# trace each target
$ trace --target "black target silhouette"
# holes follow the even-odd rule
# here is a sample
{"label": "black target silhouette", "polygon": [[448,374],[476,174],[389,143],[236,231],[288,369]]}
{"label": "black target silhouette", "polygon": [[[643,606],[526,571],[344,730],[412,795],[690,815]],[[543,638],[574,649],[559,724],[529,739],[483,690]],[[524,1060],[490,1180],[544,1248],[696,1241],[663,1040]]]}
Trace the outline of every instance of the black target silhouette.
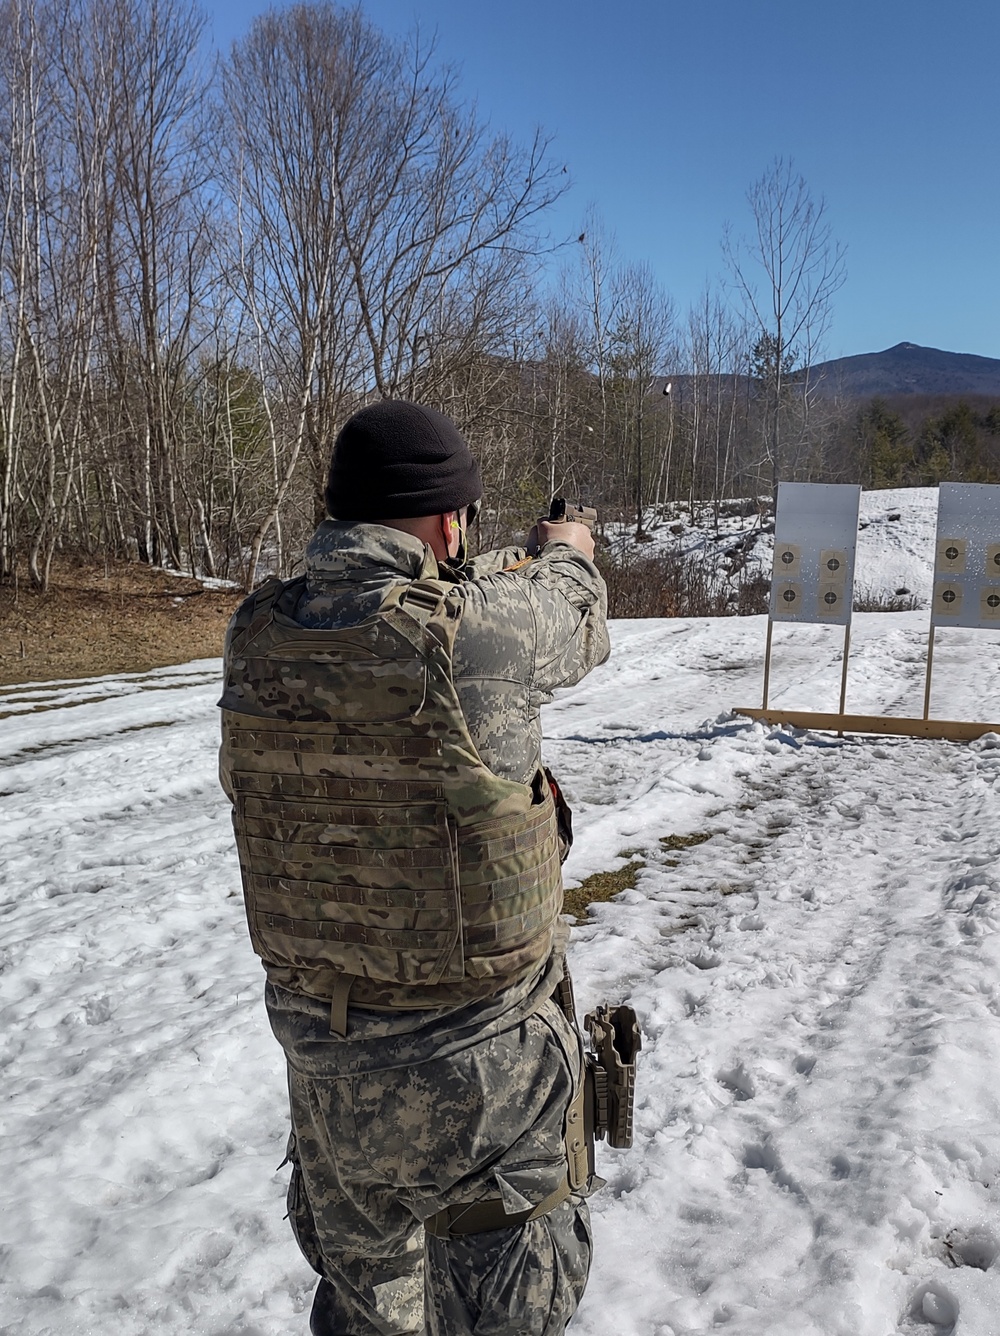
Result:
{"label": "black target silhouette", "polygon": [[781,558],[782,563],[788,565],[793,563],[795,559],[794,553],[790,551],[785,551],[781,553]]}
{"label": "black target silhouette", "polygon": [[954,561],[959,555],[959,549],[954,546],[949,546],[945,551],[946,558],[950,561]]}
{"label": "black target silhouette", "polygon": [[829,591],[824,595],[824,600],[827,605],[834,605],[838,600],[838,596],[834,591]]}
{"label": "black target silhouette", "polygon": [[832,572],[837,571],[840,567],[840,561],[836,558],[830,558],[826,564],[828,569]]}
{"label": "black target silhouette", "polygon": [[986,600],[989,607],[994,609],[1000,606],[1000,596],[994,593],[988,596]]}
{"label": "black target silhouette", "polygon": [[955,591],[951,589],[946,589],[942,594],[942,600],[946,603],[950,604],[956,600],[957,595]]}
{"label": "black target silhouette", "polygon": [[993,562],[996,566],[1000,567],[1000,552],[996,552],[993,557]]}
{"label": "black target silhouette", "polygon": [[797,596],[795,591],[791,589],[786,589],[783,593],[782,597],[786,603],[791,603],[795,601]]}

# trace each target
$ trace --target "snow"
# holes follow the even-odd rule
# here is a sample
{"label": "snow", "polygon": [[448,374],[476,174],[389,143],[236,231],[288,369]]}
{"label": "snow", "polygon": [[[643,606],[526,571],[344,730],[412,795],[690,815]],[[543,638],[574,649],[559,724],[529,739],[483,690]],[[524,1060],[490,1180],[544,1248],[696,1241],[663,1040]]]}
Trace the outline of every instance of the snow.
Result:
{"label": "snow", "polygon": [[[861,495],[855,581],[855,600],[913,596],[915,608],[931,606],[938,497],[937,487],[863,491]],[[696,503],[694,525],[686,507],[677,504],[645,520],[652,540],[637,547],[644,556],[673,551],[708,563],[714,571],[726,572],[732,565],[738,547],[749,574],[760,572],[770,579],[773,550],[773,532],[765,532],[753,502],[733,503],[724,503],[717,529],[712,506]],[[619,530],[612,537],[631,546],[628,534]],[[749,516],[727,513],[740,505],[751,511]]]}
{"label": "snow", "polygon": [[227,592],[240,589],[241,585],[238,581],[179,570],[172,567],[152,567],[176,579],[187,579],[194,580],[206,590]]}
{"label": "snow", "polygon": [[[572,1330],[582,1336],[899,1336],[991,1336],[1000,1330],[1000,907],[997,734],[971,744],[835,736],[753,724],[732,710],[760,703],[764,618],[614,623],[612,660],[545,710],[546,755],[574,803],[577,834],[567,882],[640,858],[638,884],[574,929],[571,953],[580,1010],[602,1000],[630,1000],[643,1020],[634,1149],[598,1149],[607,1188],[592,1199],[596,1246],[591,1282]],[[286,1336],[304,1332],[314,1279],[284,1223],[284,1068],[261,1005],[261,971],[246,938],[227,808],[215,778],[219,663],[208,661],[142,674],[0,690],[3,825],[0,957],[4,1152],[0,1196],[0,1330],[7,1336]],[[920,714],[928,614],[859,614],[854,626],[848,709]],[[1000,720],[997,633],[953,630],[937,636],[934,714]],[[775,702],[822,710],[836,705],[843,636],[828,627],[777,628],[771,696]],[[685,849],[664,848],[668,835],[707,837]]]}

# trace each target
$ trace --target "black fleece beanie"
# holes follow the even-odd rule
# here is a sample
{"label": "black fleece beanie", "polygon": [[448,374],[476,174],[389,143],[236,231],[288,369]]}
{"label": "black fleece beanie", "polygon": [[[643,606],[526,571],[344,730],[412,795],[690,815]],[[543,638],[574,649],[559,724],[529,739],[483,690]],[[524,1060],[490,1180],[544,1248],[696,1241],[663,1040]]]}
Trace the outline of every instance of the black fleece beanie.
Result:
{"label": "black fleece beanie", "polygon": [[340,431],[333,449],[325,494],[327,510],[334,519],[366,521],[435,515],[458,509],[480,499],[482,492],[480,470],[465,440],[448,418],[433,409],[405,401],[383,400],[355,413]]}

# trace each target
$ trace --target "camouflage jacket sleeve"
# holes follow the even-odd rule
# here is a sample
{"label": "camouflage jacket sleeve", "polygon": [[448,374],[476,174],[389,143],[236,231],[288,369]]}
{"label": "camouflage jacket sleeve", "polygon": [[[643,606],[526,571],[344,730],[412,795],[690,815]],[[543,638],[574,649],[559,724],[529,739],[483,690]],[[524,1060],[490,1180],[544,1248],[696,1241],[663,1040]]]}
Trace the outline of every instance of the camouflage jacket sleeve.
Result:
{"label": "camouflage jacket sleeve", "polygon": [[555,688],[574,684],[609,656],[606,585],[595,565],[567,542],[550,541],[534,559],[514,570],[498,569],[488,574],[477,574],[456,587],[448,597],[461,599],[464,606],[454,650],[455,682],[472,736],[485,762],[495,773],[522,780],[529,779],[540,760],[540,706],[550,700]]}
{"label": "camouflage jacket sleeve", "polygon": [[521,547],[507,547],[479,554],[465,564],[465,572],[470,578],[475,579],[487,575],[491,575],[525,560],[527,553],[526,549]]}

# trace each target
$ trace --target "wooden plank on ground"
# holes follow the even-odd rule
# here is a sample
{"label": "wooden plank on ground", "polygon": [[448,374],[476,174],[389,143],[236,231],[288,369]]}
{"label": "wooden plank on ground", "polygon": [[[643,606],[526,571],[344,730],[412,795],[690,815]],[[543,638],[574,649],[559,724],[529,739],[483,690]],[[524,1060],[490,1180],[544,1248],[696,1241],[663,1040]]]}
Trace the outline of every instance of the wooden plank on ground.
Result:
{"label": "wooden plank on ground", "polygon": [[974,740],[988,733],[1000,733],[1000,723],[979,723],[946,720],[825,713],[770,707],[766,709],[758,708],[737,708],[736,713],[767,723],[783,723],[800,728],[848,733],[865,733],[962,741]]}

